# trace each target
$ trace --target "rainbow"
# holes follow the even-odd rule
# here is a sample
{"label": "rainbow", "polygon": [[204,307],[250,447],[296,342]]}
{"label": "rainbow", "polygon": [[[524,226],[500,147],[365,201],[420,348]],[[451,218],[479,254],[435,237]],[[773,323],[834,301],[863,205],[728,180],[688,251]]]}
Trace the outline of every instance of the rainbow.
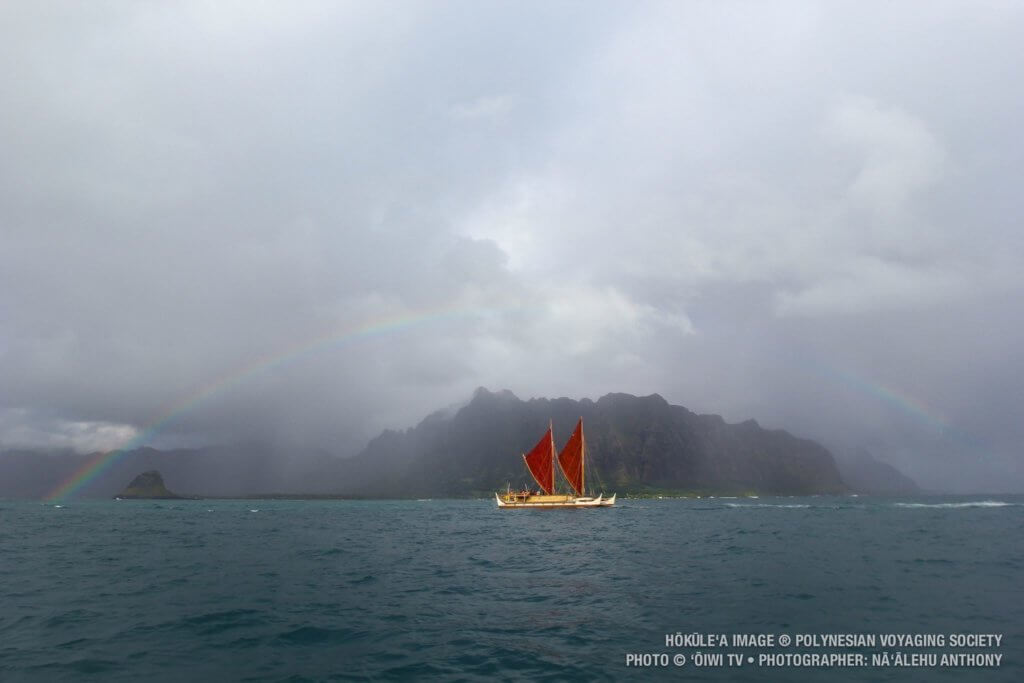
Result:
{"label": "rainbow", "polygon": [[[44,497],[47,502],[58,502],[70,497],[109,468],[127,453],[148,443],[166,426],[212,397],[226,392],[259,374],[283,367],[313,353],[360,340],[401,332],[428,324],[467,318],[478,318],[496,315],[501,309],[446,307],[394,315],[363,322],[342,330],[333,330],[306,341],[260,356],[204,385],[173,402],[142,428],[136,436],[117,449],[96,455]],[[804,356],[805,368],[878,399],[936,429],[941,435],[954,438],[975,447],[983,446],[979,440],[957,428],[943,415],[923,402],[895,389],[824,362],[811,360],[815,354]]]}
{"label": "rainbow", "polygon": [[951,429],[951,423],[943,414],[913,396],[877,381],[873,381],[833,366],[823,368],[824,373],[831,376],[846,385],[886,403],[904,413],[912,416],[924,423],[940,431],[944,432]]}
{"label": "rainbow", "polygon": [[127,453],[148,443],[166,426],[213,396],[223,394],[259,374],[283,367],[311,354],[348,343],[407,330],[429,324],[467,318],[476,318],[495,315],[495,309],[445,307],[410,313],[394,315],[363,322],[342,330],[332,330],[316,337],[258,357],[240,366],[174,401],[141,429],[136,436],[115,450],[97,454],[45,496],[46,502],[59,502],[73,495],[108,469]]}
{"label": "rainbow", "polygon": [[816,373],[889,405],[896,410],[912,417],[932,429],[941,436],[975,448],[986,448],[981,439],[959,428],[945,415],[920,399],[883,383],[843,369],[837,366],[813,360],[808,364]]}

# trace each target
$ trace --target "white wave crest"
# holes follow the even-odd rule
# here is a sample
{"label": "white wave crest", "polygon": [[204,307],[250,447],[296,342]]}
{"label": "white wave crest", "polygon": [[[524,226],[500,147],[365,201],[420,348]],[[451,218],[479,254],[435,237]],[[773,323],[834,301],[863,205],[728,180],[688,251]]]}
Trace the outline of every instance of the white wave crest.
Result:
{"label": "white wave crest", "polygon": [[1019,504],[1000,501],[987,500],[985,501],[978,501],[947,503],[904,503],[900,502],[892,504],[896,507],[911,508],[976,508],[1017,506]]}
{"label": "white wave crest", "polygon": [[808,504],[751,504],[727,503],[725,505],[732,508],[809,508],[812,506]]}

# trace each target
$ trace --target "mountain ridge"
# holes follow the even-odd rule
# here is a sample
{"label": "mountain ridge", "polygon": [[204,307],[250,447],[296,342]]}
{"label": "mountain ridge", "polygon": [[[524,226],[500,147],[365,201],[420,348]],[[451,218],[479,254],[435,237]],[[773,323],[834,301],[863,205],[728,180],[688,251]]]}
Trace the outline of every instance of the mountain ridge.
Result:
{"label": "mountain ridge", "polygon": [[[534,397],[524,401],[508,390],[493,392],[481,387],[463,405],[433,411],[413,426],[400,430],[384,430],[352,458],[339,458],[325,451],[277,452],[260,445],[162,451],[144,447],[125,453],[76,493],[84,497],[111,497],[139,472],[159,469],[172,490],[208,497],[239,497],[259,493],[354,497],[460,497],[486,494],[509,485],[533,484],[519,455],[532,447],[552,422],[555,430],[556,446],[560,448],[582,416],[588,443],[588,481],[610,493],[777,494],[843,493],[862,490],[872,482],[848,480],[834,455],[822,445],[777,429],[765,429],[754,419],[729,424],[719,415],[699,415],[656,394],[639,397],[620,392],[606,394],[596,400]],[[87,456],[0,451],[0,497],[43,498],[88,462]],[[869,471],[891,479],[900,474],[892,468],[875,466]]]}
{"label": "mountain ridge", "polygon": [[698,415],[681,406],[673,406],[658,394],[640,397],[614,392],[597,399],[535,398],[523,401],[507,390],[493,393],[481,387],[474,392],[473,398],[450,418],[433,412],[413,428],[383,433],[352,459],[350,486],[370,495],[445,495],[492,490],[513,482],[530,482],[517,454],[527,451],[546,430],[549,418],[555,429],[556,441],[568,437],[578,418],[584,418],[590,460],[607,489],[641,491],[646,489],[794,494],[848,492],[832,456],[821,444],[794,436],[783,430],[765,430],[752,420],[730,425],[717,415]]}

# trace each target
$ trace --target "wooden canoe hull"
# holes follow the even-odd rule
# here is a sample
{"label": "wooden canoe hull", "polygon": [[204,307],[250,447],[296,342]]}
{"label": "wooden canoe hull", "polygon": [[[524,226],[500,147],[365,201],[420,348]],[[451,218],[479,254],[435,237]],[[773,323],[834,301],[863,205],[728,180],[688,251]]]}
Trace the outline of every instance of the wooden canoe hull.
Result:
{"label": "wooden canoe hull", "polygon": [[601,494],[595,498],[589,497],[576,497],[564,495],[548,495],[519,497],[506,495],[505,500],[495,492],[495,498],[499,509],[570,509],[608,507],[614,506],[616,493],[606,500]]}

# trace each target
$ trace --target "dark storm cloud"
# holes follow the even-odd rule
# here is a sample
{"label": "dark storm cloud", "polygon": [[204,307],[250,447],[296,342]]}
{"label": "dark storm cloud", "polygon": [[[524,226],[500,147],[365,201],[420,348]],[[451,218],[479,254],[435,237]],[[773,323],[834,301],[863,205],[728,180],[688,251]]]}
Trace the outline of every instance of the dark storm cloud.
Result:
{"label": "dark storm cloud", "polygon": [[[308,3],[178,4],[174,6],[12,3],[0,10],[0,135],[5,147],[0,169],[0,444],[107,448],[176,410],[157,443],[262,440],[350,449],[381,427],[409,425],[428,410],[462,400],[476,385],[510,388],[522,396],[658,392],[691,408],[791,429],[838,446],[866,445],[930,486],[1023,487],[1018,448],[1022,333],[1019,169],[1021,10],[1012,6],[906,5],[883,12],[856,4],[642,4]],[[375,334],[350,334],[390,319]]]}

